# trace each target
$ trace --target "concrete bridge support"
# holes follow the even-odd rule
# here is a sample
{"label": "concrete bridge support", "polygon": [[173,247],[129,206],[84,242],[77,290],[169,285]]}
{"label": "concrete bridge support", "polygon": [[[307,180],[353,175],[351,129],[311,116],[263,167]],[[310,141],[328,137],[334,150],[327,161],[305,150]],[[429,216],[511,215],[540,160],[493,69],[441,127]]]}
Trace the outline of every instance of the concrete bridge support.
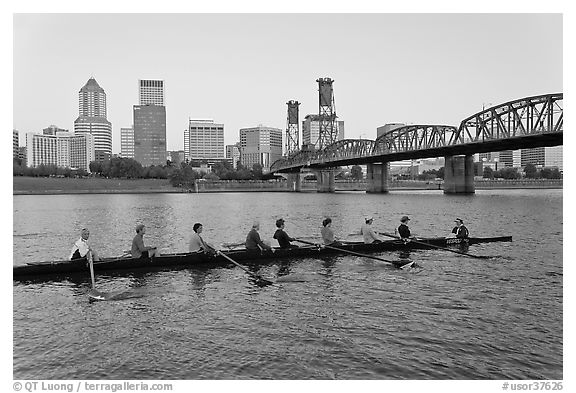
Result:
{"label": "concrete bridge support", "polygon": [[445,163],[444,186],[444,194],[470,194],[475,193],[473,155],[467,155],[465,156],[445,156]]}
{"label": "concrete bridge support", "polygon": [[367,164],[366,187],[366,193],[389,193],[388,184],[389,167],[387,162],[384,163],[374,164]]}
{"label": "concrete bridge support", "polygon": [[335,170],[320,170],[315,172],[317,179],[317,192],[322,193],[335,193]]}
{"label": "concrete bridge support", "polygon": [[300,173],[291,173],[286,176],[287,179],[288,191],[295,192],[300,192],[301,190],[301,184],[302,178]]}

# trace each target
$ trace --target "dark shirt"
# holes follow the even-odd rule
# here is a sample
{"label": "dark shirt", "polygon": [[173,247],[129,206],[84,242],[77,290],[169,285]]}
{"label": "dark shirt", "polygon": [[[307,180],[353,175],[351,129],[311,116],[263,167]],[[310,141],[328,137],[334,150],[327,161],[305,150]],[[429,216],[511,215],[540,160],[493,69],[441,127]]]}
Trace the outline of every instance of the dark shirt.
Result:
{"label": "dark shirt", "polygon": [[247,250],[259,250],[259,245],[261,248],[268,249],[272,248],[268,246],[261,241],[259,234],[253,227],[247,236],[246,240],[246,244],[245,246]]}
{"label": "dark shirt", "polygon": [[406,224],[402,223],[398,228],[398,232],[401,238],[409,238],[411,235],[409,228]]}
{"label": "dark shirt", "polygon": [[468,238],[469,236],[469,232],[467,228],[463,225],[460,225],[460,227],[457,226],[453,228],[452,233],[455,233],[457,238]]}
{"label": "dark shirt", "polygon": [[290,237],[285,231],[281,229],[277,229],[273,237],[275,239],[278,241],[280,248],[287,248],[294,247],[290,242],[295,240],[296,239]]}

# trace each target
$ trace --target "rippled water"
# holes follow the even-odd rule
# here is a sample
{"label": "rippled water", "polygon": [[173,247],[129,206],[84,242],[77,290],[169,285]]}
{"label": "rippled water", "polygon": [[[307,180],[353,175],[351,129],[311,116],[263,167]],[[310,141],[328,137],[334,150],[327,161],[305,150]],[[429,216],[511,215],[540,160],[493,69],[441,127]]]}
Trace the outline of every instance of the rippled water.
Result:
{"label": "rippled water", "polygon": [[[562,190],[507,190],[503,191],[479,191],[473,196],[448,196],[435,192],[394,192],[385,196],[360,193],[282,193],[14,196],[14,264],[66,258],[82,227],[91,228],[91,244],[106,256],[118,255],[130,247],[136,222],[147,224],[146,244],[159,245],[164,252],[185,251],[193,222],[204,223],[204,238],[213,243],[243,241],[254,219],[261,220],[261,235],[271,241],[276,217],[285,217],[287,231],[291,236],[318,237],[323,216],[331,216],[337,236],[352,240],[348,235],[358,231],[364,214],[374,215],[376,230],[392,232],[402,214],[411,215],[411,231],[421,236],[448,235],[456,215],[464,219],[473,236],[513,235],[513,242],[471,246],[470,253],[500,256],[486,261],[435,250],[411,252],[409,257],[417,261],[421,269],[396,270],[369,259],[348,256],[275,262],[263,265],[258,272],[267,278],[296,277],[300,280],[259,287],[238,267],[96,275],[98,289],[124,293],[118,301],[89,302],[86,295],[90,287],[89,274],[58,282],[13,282],[14,379],[555,379],[563,379],[562,250]],[[383,258],[397,258],[399,253],[382,253]]]}

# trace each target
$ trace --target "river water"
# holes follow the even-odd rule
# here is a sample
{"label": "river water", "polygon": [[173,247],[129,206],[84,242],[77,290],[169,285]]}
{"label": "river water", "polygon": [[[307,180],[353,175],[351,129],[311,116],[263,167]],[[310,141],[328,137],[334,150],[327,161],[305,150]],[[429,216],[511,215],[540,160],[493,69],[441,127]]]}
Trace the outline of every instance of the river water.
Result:
{"label": "river water", "polygon": [[[86,293],[90,288],[89,274],[64,281],[13,283],[13,379],[490,379],[563,379],[563,339],[562,190],[481,190],[471,196],[448,196],[436,191],[393,192],[385,196],[358,192],[329,194],[301,193],[140,194],[90,195],[14,196],[13,264],[66,258],[82,227],[91,229],[90,244],[104,256],[118,255],[130,247],[136,223],[146,224],[145,244],[159,246],[164,253],[185,251],[193,223],[202,222],[205,239],[214,244],[243,241],[254,220],[260,220],[262,237],[271,241],[276,217],[284,217],[289,235],[318,239],[322,218],[332,216],[335,233],[345,240],[355,240],[364,215],[373,215],[376,231],[393,231],[402,215],[409,215],[412,233],[421,236],[444,236],[450,233],[455,216],[463,218],[473,236],[513,235],[513,242],[484,244],[470,247],[470,253],[497,256],[486,261],[437,250],[413,251],[409,256],[420,268],[400,271],[370,259],[348,256],[294,260],[264,264],[258,273],[268,278],[296,277],[300,280],[259,287],[238,267],[145,272],[95,276],[98,290],[125,292],[123,300],[89,303]],[[397,253],[381,253],[382,258],[406,257]]]}

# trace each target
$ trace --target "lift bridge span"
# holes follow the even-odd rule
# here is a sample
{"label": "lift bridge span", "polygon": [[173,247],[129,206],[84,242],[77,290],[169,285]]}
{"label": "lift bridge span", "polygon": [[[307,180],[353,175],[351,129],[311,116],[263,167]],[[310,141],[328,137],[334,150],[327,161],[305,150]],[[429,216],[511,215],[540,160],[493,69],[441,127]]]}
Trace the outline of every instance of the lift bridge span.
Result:
{"label": "lift bridge span", "polygon": [[[333,192],[333,172],[329,169],[345,165],[367,165],[368,192],[387,192],[388,162],[401,160],[440,157],[446,157],[444,193],[474,193],[472,154],[540,147],[558,146],[563,144],[563,93],[555,93],[523,98],[490,107],[463,120],[458,127],[445,125],[409,125],[398,128],[380,136],[376,140],[362,139],[345,139],[334,143],[321,150],[311,151],[300,151],[273,163],[271,171],[277,173],[298,174],[304,167],[318,172],[319,192]],[[299,188],[296,184],[293,189]]]}

